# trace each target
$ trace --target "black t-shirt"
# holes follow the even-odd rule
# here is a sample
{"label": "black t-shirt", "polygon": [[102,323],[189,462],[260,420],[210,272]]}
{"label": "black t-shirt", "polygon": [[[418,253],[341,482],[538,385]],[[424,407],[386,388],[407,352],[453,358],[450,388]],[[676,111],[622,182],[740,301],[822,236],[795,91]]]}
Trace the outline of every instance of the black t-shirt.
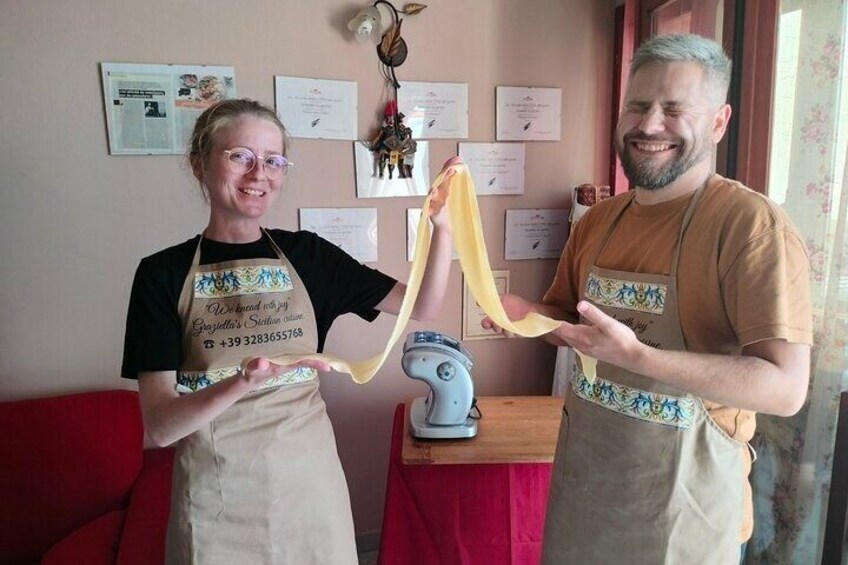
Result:
{"label": "black t-shirt", "polygon": [[[181,363],[181,324],[178,311],[179,297],[193,259],[199,235],[187,241],[142,259],[136,271],[128,309],[122,369],[122,377],[136,379],[139,372],[177,370]],[[316,318],[318,337],[318,351],[322,352],[327,332],[336,318],[347,313],[354,313],[368,321],[373,321],[379,313],[375,308],[389,292],[397,281],[391,277],[361,264],[333,244],[308,231],[292,232],[277,229],[268,231],[301,278],[311,300]],[[265,236],[255,242],[244,244],[228,244],[204,239],[201,245],[201,265],[233,260],[278,257]]]}

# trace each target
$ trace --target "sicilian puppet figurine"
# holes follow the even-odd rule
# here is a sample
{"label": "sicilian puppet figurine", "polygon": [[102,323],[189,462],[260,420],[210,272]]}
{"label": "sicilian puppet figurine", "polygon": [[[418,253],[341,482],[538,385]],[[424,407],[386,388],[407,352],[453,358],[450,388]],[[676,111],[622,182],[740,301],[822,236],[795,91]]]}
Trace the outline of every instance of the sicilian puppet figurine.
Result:
{"label": "sicilian puppet figurine", "polygon": [[412,136],[412,128],[406,127],[403,121],[405,117],[403,113],[398,113],[398,124],[402,143],[401,146],[402,159],[399,164],[399,178],[412,178],[412,169],[414,162],[414,156],[417,149],[417,144]]}
{"label": "sicilian puppet figurine", "polygon": [[386,168],[388,168],[388,178],[392,179],[396,166],[398,171],[398,179],[411,178],[414,156],[417,146],[412,136],[412,130],[403,123],[404,114],[397,112],[397,105],[395,101],[389,101],[385,107],[383,125],[369,143],[369,147],[374,155],[376,174],[379,178],[384,178]]}

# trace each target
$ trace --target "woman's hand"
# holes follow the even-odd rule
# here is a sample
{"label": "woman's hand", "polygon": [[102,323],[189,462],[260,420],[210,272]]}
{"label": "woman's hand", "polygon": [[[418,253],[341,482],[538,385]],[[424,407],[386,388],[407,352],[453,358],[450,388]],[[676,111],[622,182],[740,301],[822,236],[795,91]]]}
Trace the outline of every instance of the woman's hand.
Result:
{"label": "woman's hand", "polygon": [[241,374],[223,380],[191,394],[178,395],[174,389],[177,373],[170,371],[140,373],[139,378],[139,391],[146,432],[152,444],[161,447],[169,445],[194,432],[211,421],[249,392],[257,389],[269,379],[299,367],[309,367],[321,371],[333,370],[327,362],[311,359],[304,359],[293,364],[285,365],[276,364],[265,358],[255,358],[250,361]]}
{"label": "woman's hand", "polygon": [[449,194],[451,179],[456,172],[454,167],[463,164],[461,160],[457,155],[447,160],[444,165],[440,174],[444,173],[444,177],[442,181],[438,186],[431,188],[429,195],[431,196],[429,214],[430,218],[435,228],[450,228],[450,223],[449,212],[447,208],[447,202]]}
{"label": "woman's hand", "polygon": [[303,359],[294,364],[282,365],[271,362],[268,358],[258,357],[251,360],[245,367],[242,373],[242,377],[253,387],[259,386],[268,380],[298,368],[310,368],[325,372],[331,371],[332,367],[327,362],[314,359]]}

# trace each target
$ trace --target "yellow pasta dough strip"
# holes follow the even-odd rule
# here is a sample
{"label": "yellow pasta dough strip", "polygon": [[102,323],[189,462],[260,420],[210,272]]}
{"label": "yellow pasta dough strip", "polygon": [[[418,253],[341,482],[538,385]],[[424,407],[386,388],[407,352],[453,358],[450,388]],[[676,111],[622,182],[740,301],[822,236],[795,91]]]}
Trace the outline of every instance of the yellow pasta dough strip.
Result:
{"label": "yellow pasta dough strip", "polygon": [[594,358],[584,354],[575,348],[574,350],[578,355],[581,361],[582,371],[589,383],[594,383],[597,372],[597,360]]}
{"label": "yellow pasta dough strip", "polygon": [[[482,232],[481,221],[473,182],[470,174],[464,165],[453,166],[455,173],[450,180],[448,203],[452,226],[454,243],[466,281],[476,301],[492,320],[507,331],[526,337],[536,337],[553,331],[563,323],[536,313],[531,313],[522,320],[510,320],[503,309],[492,274]],[[393,330],[384,350],[376,356],[360,361],[350,362],[328,354],[288,354],[269,358],[272,362],[282,365],[289,365],[305,359],[313,359],[325,361],[336,371],[349,374],[356,383],[367,383],[380,368],[398,340],[403,334],[417,299],[429,253],[431,230],[429,219],[430,203],[432,196],[428,195],[424,203],[417,231],[415,252],[405,295]],[[578,352],[581,358],[584,373],[590,381],[594,381],[596,361]],[[432,183],[433,188],[439,186],[444,176],[444,171]],[[250,358],[241,363],[243,369]]]}

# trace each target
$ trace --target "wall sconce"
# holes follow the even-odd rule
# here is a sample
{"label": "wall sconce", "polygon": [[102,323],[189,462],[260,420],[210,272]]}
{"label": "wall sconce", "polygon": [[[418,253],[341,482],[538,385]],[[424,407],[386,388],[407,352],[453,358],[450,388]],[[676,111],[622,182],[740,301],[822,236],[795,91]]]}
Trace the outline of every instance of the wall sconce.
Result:
{"label": "wall sconce", "polygon": [[366,143],[374,155],[375,161],[375,171],[382,179],[384,168],[388,165],[390,180],[395,166],[397,166],[400,178],[411,178],[412,160],[417,146],[411,136],[411,129],[403,124],[404,115],[397,112],[397,90],[400,86],[394,70],[405,61],[408,53],[407,44],[401,36],[402,19],[400,15],[416,15],[428,6],[424,4],[413,3],[405,4],[400,11],[389,0],[376,0],[373,4],[360,10],[347,26],[349,30],[353,31],[358,42],[370,41],[375,44],[378,58],[382,64],[381,73],[392,88],[392,99],[387,102],[384,112],[384,123],[370,141]]}
{"label": "wall sconce", "polygon": [[[348,24],[348,29],[354,32],[357,41],[364,42],[369,40],[376,44],[378,57],[388,70],[385,75],[395,88],[400,88],[394,73],[394,68],[401,65],[405,61],[407,54],[407,46],[401,35],[402,20],[401,15],[411,15],[418,14],[428,6],[423,4],[413,3],[404,5],[403,10],[398,10],[389,0],[376,0],[373,5],[362,8]],[[380,10],[383,6],[387,8],[388,17]]]}

